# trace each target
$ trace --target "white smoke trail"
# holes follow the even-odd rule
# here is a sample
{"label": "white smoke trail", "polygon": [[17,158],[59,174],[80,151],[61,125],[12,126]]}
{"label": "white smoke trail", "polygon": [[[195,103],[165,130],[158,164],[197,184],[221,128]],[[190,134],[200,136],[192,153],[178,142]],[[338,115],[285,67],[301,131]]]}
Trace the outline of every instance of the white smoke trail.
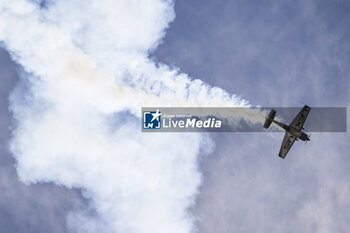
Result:
{"label": "white smoke trail", "polygon": [[73,232],[191,232],[193,228],[193,219],[186,211],[193,203],[200,181],[198,169],[198,154],[212,150],[213,143],[205,135],[193,134],[141,134],[138,117],[141,106],[246,106],[247,102],[216,87],[212,88],[199,80],[194,80],[165,65],[157,65],[147,58],[147,53],[158,45],[168,24],[174,17],[172,2],[159,0],[81,1],[60,1],[48,2],[48,8],[42,9],[31,0],[0,1],[0,38],[15,60],[22,65],[28,74],[22,77],[22,82],[11,96],[11,107],[18,124],[11,146],[17,161],[17,169],[21,180],[30,183],[47,181],[71,187],[81,187],[96,213],[72,213],[67,221]]}

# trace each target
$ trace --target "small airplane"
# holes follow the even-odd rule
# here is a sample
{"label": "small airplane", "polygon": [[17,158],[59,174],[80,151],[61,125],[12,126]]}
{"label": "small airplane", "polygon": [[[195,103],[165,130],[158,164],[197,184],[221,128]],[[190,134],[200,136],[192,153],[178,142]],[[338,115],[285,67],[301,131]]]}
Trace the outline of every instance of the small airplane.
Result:
{"label": "small airplane", "polygon": [[289,125],[287,125],[278,121],[274,120],[274,118],[276,114],[276,110],[272,109],[271,111],[266,118],[265,122],[263,126],[266,130],[270,126],[272,122],[273,122],[282,128],[286,131],[281,148],[278,156],[284,159],[295,141],[299,139],[306,142],[311,140],[310,139],[310,135],[308,135],[301,130],[304,130],[303,126],[306,119],[311,109],[312,108],[306,105],[305,105]]}

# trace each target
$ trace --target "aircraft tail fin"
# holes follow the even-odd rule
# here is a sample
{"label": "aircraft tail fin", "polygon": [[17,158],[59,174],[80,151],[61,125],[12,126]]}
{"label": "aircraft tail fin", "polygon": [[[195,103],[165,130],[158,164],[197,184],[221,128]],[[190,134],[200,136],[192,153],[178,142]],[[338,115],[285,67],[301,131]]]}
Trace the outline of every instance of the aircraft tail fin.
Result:
{"label": "aircraft tail fin", "polygon": [[269,127],[274,119],[274,118],[276,114],[276,110],[272,109],[266,118],[265,122],[263,126],[265,129],[269,128]]}

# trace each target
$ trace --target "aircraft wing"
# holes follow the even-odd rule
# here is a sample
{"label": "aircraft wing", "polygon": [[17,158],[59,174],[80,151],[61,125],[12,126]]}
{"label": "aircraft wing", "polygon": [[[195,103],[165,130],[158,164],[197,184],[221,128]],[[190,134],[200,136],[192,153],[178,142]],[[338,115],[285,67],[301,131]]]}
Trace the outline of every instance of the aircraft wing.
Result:
{"label": "aircraft wing", "polygon": [[284,137],[283,142],[281,146],[280,152],[279,153],[279,157],[283,158],[283,160],[286,156],[288,152],[292,146],[294,142],[296,139],[296,137],[290,133],[288,132],[286,132]]}
{"label": "aircraft wing", "polygon": [[303,126],[306,119],[311,109],[309,106],[305,105],[295,118],[293,120],[289,125],[295,128],[299,131]]}

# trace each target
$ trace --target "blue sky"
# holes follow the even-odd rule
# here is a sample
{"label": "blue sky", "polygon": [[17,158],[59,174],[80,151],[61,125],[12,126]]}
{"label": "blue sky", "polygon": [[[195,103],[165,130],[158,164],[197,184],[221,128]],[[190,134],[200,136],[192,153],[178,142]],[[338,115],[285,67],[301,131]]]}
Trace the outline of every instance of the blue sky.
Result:
{"label": "blue sky", "polygon": [[[345,1],[219,1],[190,1],[178,1],[175,6],[177,18],[171,25],[163,44],[154,53],[156,59],[178,67],[194,77],[199,77],[212,85],[216,85],[251,101],[252,105],[273,106],[302,106],[300,100],[312,106],[349,106],[350,38],[348,27],[350,20],[350,4]],[[341,196],[349,192],[349,137],[347,133],[313,133],[311,143],[304,145],[296,143],[285,161],[276,158],[283,135],[249,134],[215,134],[216,148],[214,153],[204,158],[201,165],[204,172],[204,182],[194,211],[198,217],[198,232],[346,232],[349,226],[349,199]]]}
{"label": "blue sky", "polygon": [[[176,0],[175,5],[176,20],[171,23],[162,44],[150,55],[154,60],[178,67],[181,71],[250,101],[253,105],[272,106],[302,106],[297,100],[301,100],[311,106],[349,106],[350,40],[350,3],[345,1],[222,1]],[[200,167],[204,178],[194,206],[190,210],[197,219],[196,226],[200,232],[346,232],[349,227],[350,180],[349,137],[347,133],[314,133],[309,144],[296,143],[285,160],[278,159],[277,155],[283,136],[282,134],[244,133],[223,133],[212,135],[216,145],[215,150],[209,155],[201,156]],[[16,163],[8,151],[7,146],[11,133],[10,129],[15,125],[8,110],[8,96],[18,79],[16,71],[21,69],[11,61],[9,56],[3,49],[0,54],[0,64],[1,84],[0,88],[1,164],[0,226],[8,232],[68,232],[66,225],[67,214],[74,209],[89,211],[88,204],[77,189],[70,189],[50,183],[25,185],[19,181],[14,167]]]}
{"label": "blue sky", "polygon": [[161,61],[177,66],[194,77],[199,77],[210,83],[224,88],[229,91],[240,95],[257,105],[280,106],[295,106],[299,104],[298,99],[310,104],[321,106],[327,106],[331,104],[344,105],[348,102],[344,98],[350,85],[346,85],[349,56],[349,32],[346,28],[349,22],[349,6],[343,1],[222,1],[191,1],[191,5],[184,1],[177,1],[175,6],[177,18],[170,26],[165,41],[154,54]]}

